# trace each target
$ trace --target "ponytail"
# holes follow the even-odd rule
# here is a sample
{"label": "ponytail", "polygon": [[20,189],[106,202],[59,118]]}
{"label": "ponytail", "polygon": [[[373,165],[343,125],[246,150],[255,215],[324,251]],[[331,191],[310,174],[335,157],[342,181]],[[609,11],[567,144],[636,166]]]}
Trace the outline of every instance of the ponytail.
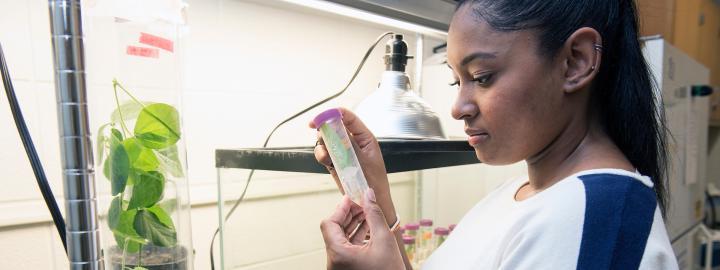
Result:
{"label": "ponytail", "polygon": [[656,83],[650,73],[648,66],[642,53],[638,33],[638,25],[635,2],[631,0],[621,0],[617,21],[616,30],[606,31],[615,34],[604,36],[603,66],[596,80],[596,84],[591,101],[596,103],[601,111],[602,122],[607,133],[628,159],[637,169],[640,173],[648,176],[652,179],[658,203],[664,216],[667,207],[666,174],[667,154],[665,149],[666,137],[666,129],[664,123],[664,114],[660,102],[659,92],[655,90]]}

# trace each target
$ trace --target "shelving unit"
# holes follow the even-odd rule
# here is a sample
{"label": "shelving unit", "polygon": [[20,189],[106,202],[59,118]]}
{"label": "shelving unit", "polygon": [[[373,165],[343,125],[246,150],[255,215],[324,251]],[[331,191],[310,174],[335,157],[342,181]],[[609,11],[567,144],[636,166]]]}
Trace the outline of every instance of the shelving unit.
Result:
{"label": "shelving unit", "polygon": [[[464,140],[387,140],[379,142],[388,174],[392,173],[480,163],[479,162],[472,147]],[[315,173],[328,173],[326,169],[315,160],[313,146],[304,146],[300,147],[262,148],[227,149],[216,149],[216,168],[250,169],[276,171]]]}

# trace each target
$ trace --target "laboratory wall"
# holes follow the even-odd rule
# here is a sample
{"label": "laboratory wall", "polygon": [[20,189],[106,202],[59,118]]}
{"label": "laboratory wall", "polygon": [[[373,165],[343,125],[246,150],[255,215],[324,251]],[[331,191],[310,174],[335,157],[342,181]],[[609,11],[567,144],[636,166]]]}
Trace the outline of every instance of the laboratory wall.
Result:
{"label": "laboratory wall", "polygon": [[675,0],[675,13],[674,22],[673,45],[677,47],[710,69],[711,73],[710,83],[716,86],[720,85],[720,49],[720,5],[717,1],[709,0]]}
{"label": "laboratory wall", "polygon": [[716,48],[720,48],[720,4],[713,0],[637,0],[640,18],[641,34],[646,36],[655,35],[660,35],[666,40],[700,62],[711,70],[711,84],[720,86],[720,51]]}
{"label": "laboratory wall", "polygon": [[[210,238],[218,225],[217,192],[218,172],[215,167],[214,149],[219,148],[259,147],[275,124],[312,103],[340,90],[349,78],[368,46],[384,31],[392,30],[404,33],[410,48],[414,48],[416,37],[414,33],[296,6],[279,1],[223,1],[189,0],[188,22],[182,42],[184,67],[182,76],[184,85],[182,110],[187,146],[194,248],[196,269],[209,269]],[[234,243],[232,269],[319,269],[325,264],[324,249],[318,227],[320,220],[330,214],[340,196],[328,175],[259,172],[250,188],[249,197],[230,221],[228,243]],[[1,1],[0,38],[25,117],[56,196],[61,201],[63,192],[61,177],[47,0]],[[6,98],[0,99],[0,126],[6,127],[0,134],[0,171],[4,172],[0,194],[0,259],[3,269],[67,269],[67,261],[38,190],[8,109]],[[485,194],[504,180],[522,174],[524,169],[522,164],[505,167],[475,165],[390,175],[394,200],[403,220],[417,219],[423,216],[436,217],[438,225],[454,223]],[[448,74],[431,66],[435,80],[422,79],[428,86],[421,89],[441,115],[450,135],[462,138],[462,123],[453,122],[448,113],[455,92],[447,88]],[[375,88],[383,68],[381,47],[373,53],[355,82],[344,95],[322,107],[339,106],[352,107]],[[318,108],[279,129],[270,142],[270,146],[313,145],[316,133],[306,126]],[[88,56],[88,76],[95,79],[104,77],[102,54]],[[90,79],[90,89],[108,89],[109,82]],[[230,179],[243,179],[248,171],[237,170],[224,175]],[[425,55],[429,57],[430,45],[439,42],[426,37]],[[104,34],[95,32],[89,39],[102,40]]]}

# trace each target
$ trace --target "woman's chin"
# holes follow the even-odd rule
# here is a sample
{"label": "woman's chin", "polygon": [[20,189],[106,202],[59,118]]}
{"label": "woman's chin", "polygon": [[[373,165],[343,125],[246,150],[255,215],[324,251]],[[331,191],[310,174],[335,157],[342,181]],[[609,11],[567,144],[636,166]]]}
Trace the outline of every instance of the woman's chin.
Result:
{"label": "woman's chin", "polygon": [[476,147],[475,148],[475,153],[477,158],[481,163],[486,164],[493,165],[493,159],[489,158],[488,154],[484,152]]}
{"label": "woman's chin", "polygon": [[476,147],[475,148],[475,153],[477,158],[480,162],[484,164],[496,166],[507,165],[513,164],[519,161],[520,160],[514,160],[509,158],[505,158],[501,156],[494,154],[488,153],[487,151],[483,151]]}

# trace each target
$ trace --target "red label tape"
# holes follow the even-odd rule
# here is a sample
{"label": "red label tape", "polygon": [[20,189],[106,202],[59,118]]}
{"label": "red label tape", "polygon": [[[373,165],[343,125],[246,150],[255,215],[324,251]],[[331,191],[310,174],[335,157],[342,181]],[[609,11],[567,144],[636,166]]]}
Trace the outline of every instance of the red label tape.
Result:
{"label": "red label tape", "polygon": [[127,45],[126,53],[129,55],[139,56],[141,57],[158,58],[159,56],[159,50],[154,48],[152,48],[133,46],[129,45],[128,47]]}
{"label": "red label tape", "polygon": [[171,52],[173,52],[174,49],[174,45],[173,41],[168,39],[153,35],[145,33],[141,33],[139,40],[140,43],[155,47]]}

